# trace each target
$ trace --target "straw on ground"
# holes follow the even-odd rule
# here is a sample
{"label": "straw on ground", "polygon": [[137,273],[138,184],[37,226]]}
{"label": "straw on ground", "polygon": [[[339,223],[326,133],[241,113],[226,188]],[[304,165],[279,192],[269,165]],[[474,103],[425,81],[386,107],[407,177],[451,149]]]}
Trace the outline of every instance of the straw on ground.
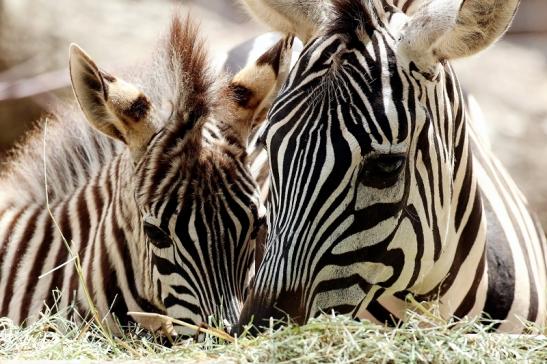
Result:
{"label": "straw on ground", "polygon": [[364,321],[360,322],[343,316],[322,316],[301,327],[291,326],[278,330],[269,330],[257,338],[241,338],[232,343],[204,333],[203,342],[179,339],[170,347],[162,346],[157,337],[137,327],[127,329],[122,337],[107,338],[93,320],[87,322],[77,323],[65,319],[66,312],[56,314],[46,314],[41,319],[27,327],[18,327],[6,319],[0,319],[0,359],[41,359],[142,360],[148,362],[154,360],[242,362],[271,362],[346,363],[350,362],[391,363],[433,362],[437,363],[460,362],[473,362],[496,363],[500,362],[529,363],[547,363],[547,339],[539,329],[531,328],[531,335],[488,334],[488,326],[475,321],[449,322],[440,323],[438,319],[432,327],[431,318],[409,312],[409,321],[397,328],[390,328]]}

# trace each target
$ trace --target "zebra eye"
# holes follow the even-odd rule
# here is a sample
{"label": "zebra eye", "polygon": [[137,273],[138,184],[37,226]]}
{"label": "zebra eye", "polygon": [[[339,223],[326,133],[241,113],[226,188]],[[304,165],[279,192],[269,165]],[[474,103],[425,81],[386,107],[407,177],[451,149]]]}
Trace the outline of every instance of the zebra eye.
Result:
{"label": "zebra eye", "polygon": [[158,248],[166,248],[171,246],[172,241],[168,234],[158,227],[154,225],[144,221],[143,225],[144,231],[147,236],[152,244]]}
{"label": "zebra eye", "polygon": [[360,178],[363,184],[371,187],[380,188],[385,188],[390,186],[397,182],[401,173],[404,169],[406,158],[404,155],[394,154],[387,154],[383,155],[375,156],[366,160],[363,167]]}

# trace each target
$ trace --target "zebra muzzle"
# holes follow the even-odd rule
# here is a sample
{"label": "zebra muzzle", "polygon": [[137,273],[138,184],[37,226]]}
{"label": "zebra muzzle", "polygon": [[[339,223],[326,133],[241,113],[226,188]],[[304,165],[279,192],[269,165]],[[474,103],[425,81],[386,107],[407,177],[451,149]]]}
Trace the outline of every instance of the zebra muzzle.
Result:
{"label": "zebra muzzle", "polygon": [[306,322],[306,312],[304,308],[301,290],[294,292],[283,292],[277,296],[277,299],[268,299],[267,296],[256,295],[252,292],[246,301],[243,307],[238,324],[233,326],[232,334],[240,336],[246,333],[250,334],[254,336],[269,329],[276,329],[290,323],[300,325]]}

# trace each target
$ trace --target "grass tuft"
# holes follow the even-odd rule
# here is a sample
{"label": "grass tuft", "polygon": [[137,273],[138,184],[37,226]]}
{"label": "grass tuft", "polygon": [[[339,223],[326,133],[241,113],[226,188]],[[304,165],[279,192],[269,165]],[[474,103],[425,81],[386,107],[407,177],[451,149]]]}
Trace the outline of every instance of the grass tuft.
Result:
{"label": "grass tuft", "polygon": [[23,327],[15,325],[8,319],[0,319],[0,359],[67,360],[81,359],[92,360],[143,360],[147,362],[156,360],[241,362],[245,363],[264,362],[350,363],[357,362],[384,363],[401,362],[405,363],[422,362],[444,363],[449,362],[484,362],[547,363],[547,338],[537,330],[537,334],[525,335],[496,334],[487,332],[488,326],[472,320],[462,321],[456,325],[452,321],[430,327],[430,317],[409,312],[409,320],[398,328],[389,328],[366,321],[356,321],[344,316],[322,316],[301,327],[292,325],[278,330],[270,330],[256,338],[244,337],[230,344],[213,335],[204,334],[204,341],[198,343],[190,339],[179,339],[170,347],[162,346],[156,337],[137,327],[125,329],[123,336],[112,339],[104,335],[104,331],[93,321],[78,323],[65,319],[66,311],[56,314],[47,314],[34,323]]}

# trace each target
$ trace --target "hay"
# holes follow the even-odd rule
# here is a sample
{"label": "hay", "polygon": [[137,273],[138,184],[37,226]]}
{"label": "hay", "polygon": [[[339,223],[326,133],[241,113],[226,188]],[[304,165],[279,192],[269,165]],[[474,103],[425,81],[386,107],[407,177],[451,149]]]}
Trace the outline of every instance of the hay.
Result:
{"label": "hay", "polygon": [[365,321],[359,322],[344,316],[323,316],[313,320],[304,326],[290,326],[277,330],[270,329],[258,338],[244,337],[230,343],[205,333],[202,342],[196,342],[192,339],[179,339],[170,347],[161,346],[159,338],[137,327],[126,328],[122,337],[108,338],[94,320],[78,323],[65,319],[66,311],[56,314],[45,314],[36,322],[25,327],[19,327],[7,319],[0,319],[0,359],[31,359],[35,360],[56,359],[72,360],[76,359],[97,360],[143,360],[147,362],[158,360],[183,361],[206,361],[256,363],[269,362],[339,363],[368,362],[372,363],[401,362],[405,363],[422,362],[444,363],[451,362],[491,362],[540,363],[547,362],[547,339],[538,328],[533,335],[513,335],[487,333],[488,326],[472,320],[462,321],[456,325],[451,321],[431,326],[431,318],[413,313],[409,313],[409,320],[400,327],[393,329]]}

